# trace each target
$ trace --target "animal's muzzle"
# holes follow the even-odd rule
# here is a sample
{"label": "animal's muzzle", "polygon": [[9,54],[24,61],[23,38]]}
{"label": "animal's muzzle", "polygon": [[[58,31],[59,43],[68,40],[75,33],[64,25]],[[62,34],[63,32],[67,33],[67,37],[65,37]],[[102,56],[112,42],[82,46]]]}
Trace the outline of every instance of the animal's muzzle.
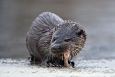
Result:
{"label": "animal's muzzle", "polygon": [[66,49],[63,45],[57,44],[53,45],[51,47],[51,52],[55,54],[59,53],[59,54],[64,52]]}

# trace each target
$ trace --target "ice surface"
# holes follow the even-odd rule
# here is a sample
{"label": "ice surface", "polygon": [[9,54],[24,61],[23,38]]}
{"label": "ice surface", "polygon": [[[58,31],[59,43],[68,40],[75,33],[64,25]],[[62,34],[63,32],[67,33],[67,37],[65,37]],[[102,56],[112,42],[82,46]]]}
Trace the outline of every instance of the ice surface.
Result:
{"label": "ice surface", "polygon": [[107,59],[97,60],[78,60],[76,64],[76,68],[58,68],[48,67],[50,68],[46,67],[34,66],[30,65],[28,60],[26,59],[0,59],[0,77],[115,77],[115,60],[113,59],[105,60]]}

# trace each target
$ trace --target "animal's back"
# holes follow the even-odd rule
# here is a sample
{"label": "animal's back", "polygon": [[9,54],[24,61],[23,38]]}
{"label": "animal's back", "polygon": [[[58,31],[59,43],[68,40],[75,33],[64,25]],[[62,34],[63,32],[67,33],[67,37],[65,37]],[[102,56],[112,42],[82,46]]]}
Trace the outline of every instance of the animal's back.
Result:
{"label": "animal's back", "polygon": [[40,38],[37,36],[40,36],[47,32],[48,32],[55,27],[59,25],[57,24],[60,24],[64,22],[64,20],[55,14],[50,12],[44,12],[42,13],[37,17],[36,18],[33,22],[29,32],[28,31],[28,36],[30,36],[37,40]]}
{"label": "animal's back", "polygon": [[42,13],[34,20],[30,29],[27,34],[26,40],[26,44],[31,57],[31,59],[36,59],[38,60],[36,61],[41,63],[45,55],[47,55],[48,52],[49,54],[48,49],[50,42],[52,34],[53,28],[64,22],[62,18],[61,18],[55,14],[50,12],[44,12]]}

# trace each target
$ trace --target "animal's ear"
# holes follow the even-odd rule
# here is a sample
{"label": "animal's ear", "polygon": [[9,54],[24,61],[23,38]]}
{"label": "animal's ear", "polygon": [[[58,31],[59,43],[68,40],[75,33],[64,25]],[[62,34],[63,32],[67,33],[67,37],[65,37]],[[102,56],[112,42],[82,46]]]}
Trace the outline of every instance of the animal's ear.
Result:
{"label": "animal's ear", "polygon": [[72,30],[77,33],[75,34],[79,36],[84,34],[84,31],[80,25],[81,24],[75,24],[72,26]]}
{"label": "animal's ear", "polygon": [[84,33],[84,32],[81,28],[76,34],[79,36],[83,35]]}

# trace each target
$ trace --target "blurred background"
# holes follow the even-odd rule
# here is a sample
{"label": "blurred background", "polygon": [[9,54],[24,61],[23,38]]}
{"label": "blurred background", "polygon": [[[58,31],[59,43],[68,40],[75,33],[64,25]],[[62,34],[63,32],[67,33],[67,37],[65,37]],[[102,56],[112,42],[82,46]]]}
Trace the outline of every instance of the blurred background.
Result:
{"label": "blurred background", "polygon": [[0,58],[25,58],[29,56],[29,54],[26,48],[25,42],[26,34],[28,30],[31,25],[32,21],[34,20],[36,16],[42,12],[47,11],[53,12],[57,14],[63,18],[64,19],[70,19],[74,21],[78,22],[82,25],[83,25],[87,33],[87,41],[85,46],[79,55],[79,58],[86,59],[111,59],[115,58],[115,0],[0,0]]}

